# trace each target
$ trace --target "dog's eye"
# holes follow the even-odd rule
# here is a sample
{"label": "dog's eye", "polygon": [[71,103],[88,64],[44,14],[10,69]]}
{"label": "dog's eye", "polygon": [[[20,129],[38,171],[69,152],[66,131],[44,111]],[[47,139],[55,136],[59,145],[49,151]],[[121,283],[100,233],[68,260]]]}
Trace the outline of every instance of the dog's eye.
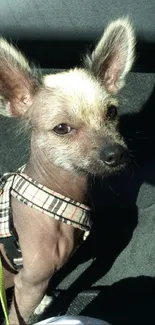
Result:
{"label": "dog's eye", "polygon": [[60,135],[64,135],[70,133],[73,129],[68,125],[64,123],[57,125],[54,129],[53,128],[54,132]]}
{"label": "dog's eye", "polygon": [[107,117],[110,119],[114,119],[117,115],[117,109],[115,105],[110,105],[107,110]]}

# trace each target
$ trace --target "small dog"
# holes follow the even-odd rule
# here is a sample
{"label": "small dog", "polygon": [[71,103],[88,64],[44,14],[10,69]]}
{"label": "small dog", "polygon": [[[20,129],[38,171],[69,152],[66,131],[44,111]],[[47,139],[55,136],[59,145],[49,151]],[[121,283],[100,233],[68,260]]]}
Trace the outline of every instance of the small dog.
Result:
{"label": "small dog", "polygon": [[[5,242],[0,241],[1,252],[4,268],[6,288],[14,285],[14,296],[9,315],[11,325],[26,324],[34,311],[44,297],[49,281],[53,274],[64,265],[78,245],[84,232],[89,229],[89,223],[82,225],[79,220],[84,215],[88,221],[89,208],[86,206],[88,190],[88,175],[104,175],[108,173],[114,173],[124,167],[128,159],[128,151],[125,143],[118,131],[117,100],[115,96],[125,83],[126,75],[130,70],[134,60],[135,39],[133,29],[127,17],[112,22],[108,25],[103,35],[91,55],[86,56],[84,62],[84,68],[77,68],[67,71],[42,77],[38,75],[35,69],[31,68],[24,56],[5,40],[0,38],[0,95],[3,100],[0,109],[0,114],[21,118],[28,122],[31,127],[31,152],[29,162],[18,172],[10,175],[7,189],[4,179],[2,183],[7,193],[11,193],[11,204],[9,208],[12,212],[11,220],[16,236],[16,243],[22,254],[22,267],[18,272],[8,257]],[[30,197],[26,187],[28,183],[33,187],[33,192],[36,188],[39,194]],[[8,228],[4,235],[8,241],[12,233]],[[62,208],[64,201],[67,207],[68,218]],[[2,201],[0,207],[2,219],[4,220]],[[77,222],[72,215],[77,213],[80,217]],[[51,214],[50,205],[46,201],[52,197]],[[42,210],[40,201],[44,199],[44,207]],[[18,181],[25,189],[22,193]]]}

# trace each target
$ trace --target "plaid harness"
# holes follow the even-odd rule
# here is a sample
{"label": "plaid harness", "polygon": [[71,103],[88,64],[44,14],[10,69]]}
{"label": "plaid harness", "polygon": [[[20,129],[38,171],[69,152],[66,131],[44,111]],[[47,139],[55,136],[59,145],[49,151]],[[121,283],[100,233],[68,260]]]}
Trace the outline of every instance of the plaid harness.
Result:
{"label": "plaid harness", "polygon": [[14,228],[11,207],[11,196],[30,207],[39,210],[44,216],[44,214],[59,221],[80,229],[84,231],[83,240],[85,240],[90,233],[91,225],[89,213],[90,209],[86,206],[60,194],[40,184],[22,172],[25,166],[24,166],[16,173],[7,173],[3,175],[0,179],[0,243],[4,243],[6,253],[10,261],[13,265],[16,270],[22,267],[22,256],[20,248],[18,242],[18,237]]}

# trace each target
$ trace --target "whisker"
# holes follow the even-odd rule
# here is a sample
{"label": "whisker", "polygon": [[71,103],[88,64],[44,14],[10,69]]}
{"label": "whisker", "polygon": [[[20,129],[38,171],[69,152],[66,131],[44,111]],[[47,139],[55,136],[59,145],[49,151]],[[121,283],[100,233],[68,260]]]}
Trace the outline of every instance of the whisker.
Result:
{"label": "whisker", "polygon": [[109,188],[111,191],[112,192],[118,196],[120,196],[119,192],[118,194],[109,184]]}

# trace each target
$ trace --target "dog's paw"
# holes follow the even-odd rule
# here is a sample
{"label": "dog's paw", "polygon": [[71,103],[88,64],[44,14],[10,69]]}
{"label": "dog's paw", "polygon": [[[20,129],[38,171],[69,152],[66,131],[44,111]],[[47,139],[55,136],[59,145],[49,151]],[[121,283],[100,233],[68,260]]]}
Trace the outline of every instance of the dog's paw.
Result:
{"label": "dog's paw", "polygon": [[53,301],[52,297],[48,297],[50,296],[45,295],[41,302],[35,310],[34,313],[34,315],[41,315],[45,310],[51,303]]}

